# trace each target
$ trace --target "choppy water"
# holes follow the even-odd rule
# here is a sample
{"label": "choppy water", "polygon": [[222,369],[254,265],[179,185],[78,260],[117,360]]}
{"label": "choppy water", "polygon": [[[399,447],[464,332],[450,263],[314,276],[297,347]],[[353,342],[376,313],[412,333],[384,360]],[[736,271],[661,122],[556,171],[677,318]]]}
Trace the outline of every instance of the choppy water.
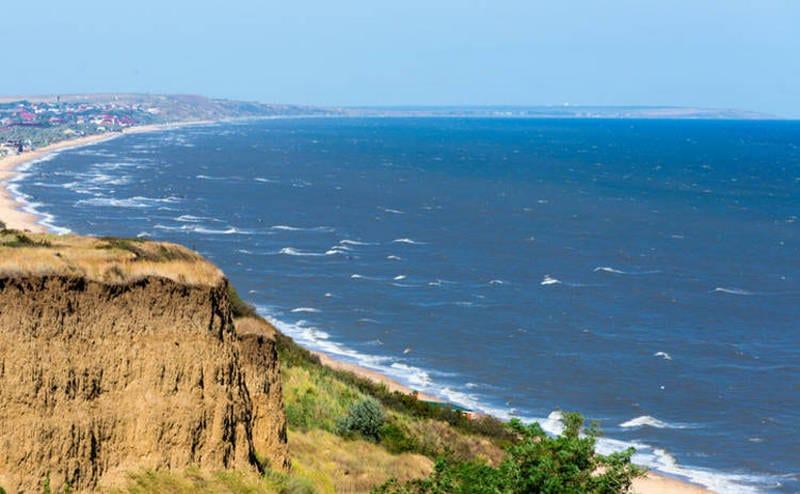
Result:
{"label": "choppy water", "polygon": [[86,234],[140,236],[182,242],[217,262],[244,296],[302,344],[386,373],[421,390],[500,416],[542,420],[552,430],[555,409],[576,410],[600,422],[607,435],[603,449],[632,444],[639,448],[638,461],[726,492],[800,492],[800,122],[646,121],[454,119],[301,119],[213,125],[131,136],[69,151],[32,165],[14,187],[52,227]]}

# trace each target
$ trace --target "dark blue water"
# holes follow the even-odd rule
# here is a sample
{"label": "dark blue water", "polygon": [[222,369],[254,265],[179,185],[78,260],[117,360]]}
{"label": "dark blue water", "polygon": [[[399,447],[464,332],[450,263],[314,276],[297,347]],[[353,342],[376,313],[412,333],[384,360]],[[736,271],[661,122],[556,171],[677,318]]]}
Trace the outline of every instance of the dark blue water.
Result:
{"label": "dark blue water", "polygon": [[299,342],[396,377],[414,387],[499,416],[541,420],[551,431],[556,429],[557,409],[576,410],[600,422],[607,435],[602,450],[635,444],[639,462],[729,492],[800,491],[800,122],[442,119],[302,119],[214,125],[125,137],[69,151],[34,165],[16,186],[51,225],[84,234],[142,236],[185,243],[218,263],[243,295]]}

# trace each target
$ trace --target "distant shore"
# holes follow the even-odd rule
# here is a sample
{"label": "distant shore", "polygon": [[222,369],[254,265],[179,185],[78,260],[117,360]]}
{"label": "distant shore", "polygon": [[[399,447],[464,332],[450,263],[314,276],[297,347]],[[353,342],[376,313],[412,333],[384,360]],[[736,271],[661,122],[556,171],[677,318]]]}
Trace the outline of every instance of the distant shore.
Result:
{"label": "distant shore", "polygon": [[10,156],[0,157],[0,220],[9,228],[21,230],[29,230],[33,232],[44,232],[48,229],[39,223],[40,219],[34,215],[21,209],[24,205],[14,198],[8,188],[8,184],[19,175],[18,168],[22,165],[45,157],[50,154],[66,149],[94,144],[116,138],[122,135],[160,131],[185,126],[212,123],[212,121],[203,120],[161,124],[155,124],[130,127],[121,132],[97,134],[69,139],[30,151]]}
{"label": "distant shore", "polygon": [[[122,133],[110,133],[87,136],[63,141],[17,155],[0,158],[0,221],[4,222],[8,228],[42,233],[48,229],[39,223],[40,218],[21,209],[24,205],[14,199],[8,190],[7,184],[21,173],[17,170],[21,165],[43,158],[52,153],[70,148],[89,145],[105,141],[124,135],[158,131],[185,126],[212,123],[212,121],[188,121],[178,123],[138,126],[128,128]],[[637,494],[705,494],[714,492],[681,480],[650,472],[647,476],[634,482],[633,492]],[[333,369],[347,371],[365,379],[385,384],[389,390],[408,394],[415,393],[413,389],[381,373],[350,363],[338,360],[324,353],[311,351],[320,358],[321,363]],[[422,393],[416,393],[419,399],[435,402],[445,402],[442,399]]]}

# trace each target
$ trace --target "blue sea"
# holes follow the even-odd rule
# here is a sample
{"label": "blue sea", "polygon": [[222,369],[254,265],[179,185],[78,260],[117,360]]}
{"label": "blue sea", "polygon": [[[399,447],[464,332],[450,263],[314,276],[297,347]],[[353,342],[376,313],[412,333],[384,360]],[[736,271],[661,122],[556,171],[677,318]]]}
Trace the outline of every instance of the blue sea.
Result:
{"label": "blue sea", "polygon": [[637,462],[725,493],[800,492],[800,121],[565,120],[453,118],[309,118],[223,123],[119,137],[99,144],[64,151],[29,165],[11,189],[56,232],[143,237],[184,243],[217,263],[244,297],[300,344],[384,373],[419,390],[498,417],[540,421],[552,433],[558,430],[558,410],[579,411],[605,431],[601,452],[635,445]]}

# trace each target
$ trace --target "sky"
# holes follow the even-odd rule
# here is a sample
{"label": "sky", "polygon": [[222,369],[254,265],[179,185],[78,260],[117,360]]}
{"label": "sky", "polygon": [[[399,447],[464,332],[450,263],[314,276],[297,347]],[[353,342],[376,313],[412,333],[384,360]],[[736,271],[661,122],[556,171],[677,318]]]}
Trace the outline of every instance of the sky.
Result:
{"label": "sky", "polygon": [[224,98],[325,106],[470,105],[660,105],[742,109],[800,119],[800,1],[796,0],[418,0],[190,0],[5,0],[0,8],[0,45],[4,54],[0,77],[0,95],[17,95],[102,92],[192,93]]}

